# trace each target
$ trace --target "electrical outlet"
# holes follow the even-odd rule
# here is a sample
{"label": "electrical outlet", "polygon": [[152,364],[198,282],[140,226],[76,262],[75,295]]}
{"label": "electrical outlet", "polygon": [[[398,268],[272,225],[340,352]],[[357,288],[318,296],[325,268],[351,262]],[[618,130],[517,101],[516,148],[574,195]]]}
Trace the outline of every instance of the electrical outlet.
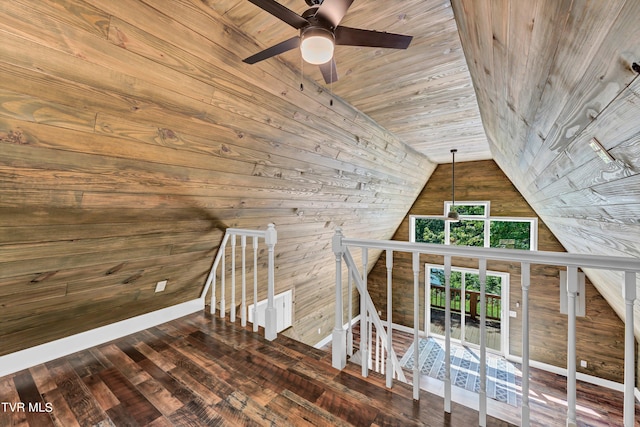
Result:
{"label": "electrical outlet", "polygon": [[155,290],[156,293],[164,291],[167,283],[167,280],[165,280],[157,282]]}
{"label": "electrical outlet", "polygon": [[580,362],[580,366],[583,368],[587,368],[587,361],[585,360],[581,360]]}
{"label": "electrical outlet", "polygon": [[318,328],[318,334],[321,334],[321,328]]}

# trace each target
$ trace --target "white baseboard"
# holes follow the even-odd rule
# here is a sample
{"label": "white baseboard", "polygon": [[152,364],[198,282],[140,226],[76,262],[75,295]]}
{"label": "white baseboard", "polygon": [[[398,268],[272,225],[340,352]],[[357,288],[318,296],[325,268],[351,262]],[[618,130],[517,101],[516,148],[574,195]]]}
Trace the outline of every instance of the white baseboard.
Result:
{"label": "white baseboard", "polygon": [[[332,340],[332,334],[330,334],[315,344],[313,347],[318,349],[323,347],[327,344]],[[351,324],[352,325],[358,322],[360,318],[360,315],[358,315],[352,319]],[[348,328],[350,322],[346,322],[343,326],[344,329]]]}
{"label": "white baseboard", "polygon": [[111,324],[16,352],[0,357],[0,377],[80,351],[155,326],[204,309],[204,299],[196,299]]}
{"label": "white baseboard", "polygon": [[[578,372],[576,372],[576,379],[585,382],[618,391],[623,392],[624,390],[624,384],[586,374]],[[549,372],[567,377],[567,369],[544,363],[533,360],[530,360],[529,365],[531,367]],[[521,357],[509,355],[506,359],[518,363],[522,364],[522,359]]]}

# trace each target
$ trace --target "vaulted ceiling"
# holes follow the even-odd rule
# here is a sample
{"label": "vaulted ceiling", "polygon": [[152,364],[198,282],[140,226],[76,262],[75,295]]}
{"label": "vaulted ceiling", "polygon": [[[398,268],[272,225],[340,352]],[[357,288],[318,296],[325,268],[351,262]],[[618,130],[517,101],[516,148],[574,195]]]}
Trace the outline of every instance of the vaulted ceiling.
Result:
{"label": "vaulted ceiling", "polygon": [[[390,238],[438,163],[450,162],[450,148],[458,148],[458,161],[494,159],[569,252],[640,257],[640,121],[638,80],[640,3],[634,0],[589,1],[569,0],[510,1],[506,0],[355,0],[343,21],[343,25],[413,35],[412,45],[405,51],[338,46],[335,54],[340,80],[327,86],[316,67],[301,64],[296,50],[250,66],[241,59],[294,35],[296,30],[246,0],[93,0],[35,1],[0,2],[0,216],[0,333],[3,353],[197,297],[224,227],[262,227],[274,221],[280,230],[278,286],[296,289],[296,323],[300,339],[311,343],[332,329],[331,311],[320,302],[331,297],[332,274],[331,233],[339,225],[355,237]],[[622,316],[619,275],[590,272],[592,282]],[[605,164],[589,145],[595,137],[615,160]],[[308,7],[303,0],[287,0],[280,3],[299,14]],[[166,294],[153,294],[155,281],[169,279]]]}
{"label": "vaulted ceiling", "polygon": [[[639,33],[640,3],[632,0],[618,0],[611,2],[563,0],[514,1],[502,0],[461,0],[399,1],[377,2],[355,1],[344,20],[343,25],[414,35],[413,44],[405,51],[337,46],[336,58],[340,80],[327,89],[350,103],[437,164],[450,162],[450,148],[458,148],[457,159],[464,161],[493,158],[570,252],[640,257],[640,78],[640,47],[637,43]],[[274,44],[296,31],[246,0],[216,2],[216,9],[258,43],[261,49]],[[622,278],[617,274],[592,271],[589,275],[622,318],[625,312],[620,289]],[[606,164],[590,145],[594,137],[615,160]],[[299,52],[293,51],[279,57],[294,69],[300,69]],[[288,0],[280,3],[301,14],[307,6],[300,0]],[[319,70],[307,65],[303,71],[324,86]]]}

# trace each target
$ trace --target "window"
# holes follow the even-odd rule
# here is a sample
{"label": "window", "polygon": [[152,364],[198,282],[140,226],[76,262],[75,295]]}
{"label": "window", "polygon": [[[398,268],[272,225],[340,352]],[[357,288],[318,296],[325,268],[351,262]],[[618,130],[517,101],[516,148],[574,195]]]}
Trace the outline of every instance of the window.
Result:
{"label": "window", "polygon": [[[531,218],[491,217],[489,214],[490,208],[489,202],[461,202],[452,207],[460,216],[460,222],[445,221],[444,217],[411,216],[410,225],[410,241],[415,242],[467,246],[503,248],[530,250],[537,250],[537,218]],[[445,202],[445,214],[452,208],[451,202]]]}

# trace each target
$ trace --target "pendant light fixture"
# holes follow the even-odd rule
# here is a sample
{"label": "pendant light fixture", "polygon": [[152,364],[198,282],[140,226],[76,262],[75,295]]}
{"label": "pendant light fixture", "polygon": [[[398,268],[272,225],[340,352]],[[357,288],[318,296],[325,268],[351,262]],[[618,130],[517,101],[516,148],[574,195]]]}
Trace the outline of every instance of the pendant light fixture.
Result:
{"label": "pendant light fixture", "polygon": [[452,157],[452,203],[449,211],[446,217],[447,221],[455,222],[459,222],[459,214],[455,210],[455,154],[457,151],[457,149],[451,149]]}

